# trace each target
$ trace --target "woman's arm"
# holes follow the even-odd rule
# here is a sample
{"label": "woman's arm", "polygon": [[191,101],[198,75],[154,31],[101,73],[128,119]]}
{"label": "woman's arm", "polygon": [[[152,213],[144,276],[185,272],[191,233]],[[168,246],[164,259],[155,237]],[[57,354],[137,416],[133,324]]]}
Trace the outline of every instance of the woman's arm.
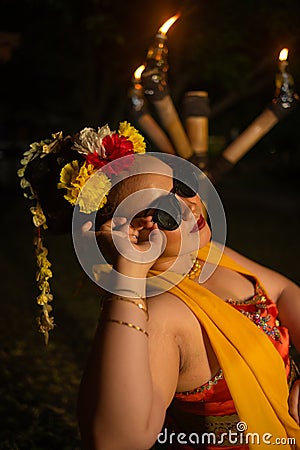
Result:
{"label": "woman's arm", "polygon": [[[114,450],[147,450],[153,445],[163,425],[166,409],[172,398],[176,389],[179,366],[179,349],[166,320],[162,320],[150,312],[150,318],[148,324],[144,313],[126,302],[116,301],[112,302],[106,314],[137,325],[149,333],[149,339],[144,333],[116,323],[105,321],[98,328],[95,336],[91,353],[80,387],[78,414],[83,441],[87,449]],[[157,329],[158,322],[164,333]]]}
{"label": "woman's arm", "polygon": [[[163,425],[166,409],[172,398],[176,389],[179,370],[179,350],[171,324],[170,313],[164,310],[164,301],[158,302],[161,307],[149,309],[149,321],[143,310],[113,294],[106,302],[102,319],[97,329],[90,355],[80,388],[78,406],[79,424],[85,449],[92,450],[147,450],[153,445]],[[142,264],[133,263],[120,256],[116,264],[116,269],[125,276],[145,278],[148,268]],[[124,278],[121,278],[122,288],[141,292],[143,282],[137,278],[138,289],[134,288],[132,277],[128,286],[124,285]],[[120,237],[125,240],[129,237],[120,233]],[[121,282],[116,278],[115,283]],[[133,301],[138,299],[126,298]],[[127,326],[132,323],[135,327]]]}
{"label": "woman's arm", "polygon": [[293,343],[298,352],[300,352],[300,289],[296,284],[284,276],[255,262],[226,247],[225,253],[241,265],[255,274],[266,288],[269,296],[277,304],[279,316],[282,325],[288,328]]}

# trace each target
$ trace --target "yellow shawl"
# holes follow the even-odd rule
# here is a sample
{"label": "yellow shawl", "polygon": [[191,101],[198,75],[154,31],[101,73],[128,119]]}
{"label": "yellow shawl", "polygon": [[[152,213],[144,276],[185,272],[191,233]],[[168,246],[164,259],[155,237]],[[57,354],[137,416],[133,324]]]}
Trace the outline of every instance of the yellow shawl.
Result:
{"label": "yellow shawl", "polygon": [[[178,297],[191,309],[205,329],[218,359],[236,407],[240,420],[247,424],[247,433],[255,433],[257,437],[252,438],[249,434],[249,447],[254,448],[270,447],[270,442],[277,447],[279,442],[287,449],[295,446],[288,444],[287,438],[295,438],[295,442],[289,440],[289,444],[297,443],[300,448],[300,428],[288,412],[288,389],[284,365],[281,357],[266,335],[254,325],[251,321],[221,299],[200,285],[185,277],[175,286],[168,290]],[[219,263],[222,266],[244,274],[253,275],[224,254]],[[202,260],[206,260],[209,250],[208,245],[197,254]],[[151,271],[151,275],[157,275],[162,276],[162,281],[168,282],[160,272]]]}

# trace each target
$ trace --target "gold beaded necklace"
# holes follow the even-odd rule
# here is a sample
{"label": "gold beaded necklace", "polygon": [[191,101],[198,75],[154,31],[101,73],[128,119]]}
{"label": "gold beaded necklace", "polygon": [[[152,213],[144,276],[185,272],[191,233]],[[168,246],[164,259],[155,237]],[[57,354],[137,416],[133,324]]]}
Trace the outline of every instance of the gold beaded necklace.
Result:
{"label": "gold beaded necklace", "polygon": [[189,279],[193,279],[197,277],[199,277],[202,267],[202,265],[199,258],[197,258],[193,261],[193,265],[192,267],[188,273],[188,277]]}

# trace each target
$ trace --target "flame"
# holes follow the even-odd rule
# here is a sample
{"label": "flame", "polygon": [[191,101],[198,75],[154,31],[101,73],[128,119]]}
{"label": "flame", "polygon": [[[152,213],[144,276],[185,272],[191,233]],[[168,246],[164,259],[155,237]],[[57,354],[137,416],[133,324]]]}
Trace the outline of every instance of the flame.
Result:
{"label": "flame", "polygon": [[288,56],[288,48],[283,48],[280,52],[279,56],[279,60],[282,61],[286,61]]}
{"label": "flame", "polygon": [[163,34],[165,35],[168,31],[170,28],[180,16],[180,15],[178,12],[177,14],[173,16],[169,19],[159,28],[158,32]]}
{"label": "flame", "polygon": [[142,65],[140,66],[135,70],[134,75],[134,79],[138,81],[139,80],[141,80],[141,76],[143,71],[144,71],[145,67],[145,65]]}

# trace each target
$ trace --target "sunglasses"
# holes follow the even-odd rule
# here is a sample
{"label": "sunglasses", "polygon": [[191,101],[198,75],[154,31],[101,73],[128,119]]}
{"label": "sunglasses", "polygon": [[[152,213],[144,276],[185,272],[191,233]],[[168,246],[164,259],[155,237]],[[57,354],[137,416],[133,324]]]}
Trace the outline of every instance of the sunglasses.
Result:
{"label": "sunglasses", "polygon": [[147,210],[147,214],[151,210],[155,210],[152,214],[153,222],[157,224],[160,229],[171,231],[176,230],[180,225],[182,221],[182,211],[181,206],[176,196],[177,195],[183,198],[188,198],[196,196],[199,191],[199,177],[195,171],[189,171],[188,175],[188,185],[181,179],[187,179],[187,177],[181,176],[186,174],[178,174],[178,178],[173,177],[173,188],[168,194],[161,197]]}

